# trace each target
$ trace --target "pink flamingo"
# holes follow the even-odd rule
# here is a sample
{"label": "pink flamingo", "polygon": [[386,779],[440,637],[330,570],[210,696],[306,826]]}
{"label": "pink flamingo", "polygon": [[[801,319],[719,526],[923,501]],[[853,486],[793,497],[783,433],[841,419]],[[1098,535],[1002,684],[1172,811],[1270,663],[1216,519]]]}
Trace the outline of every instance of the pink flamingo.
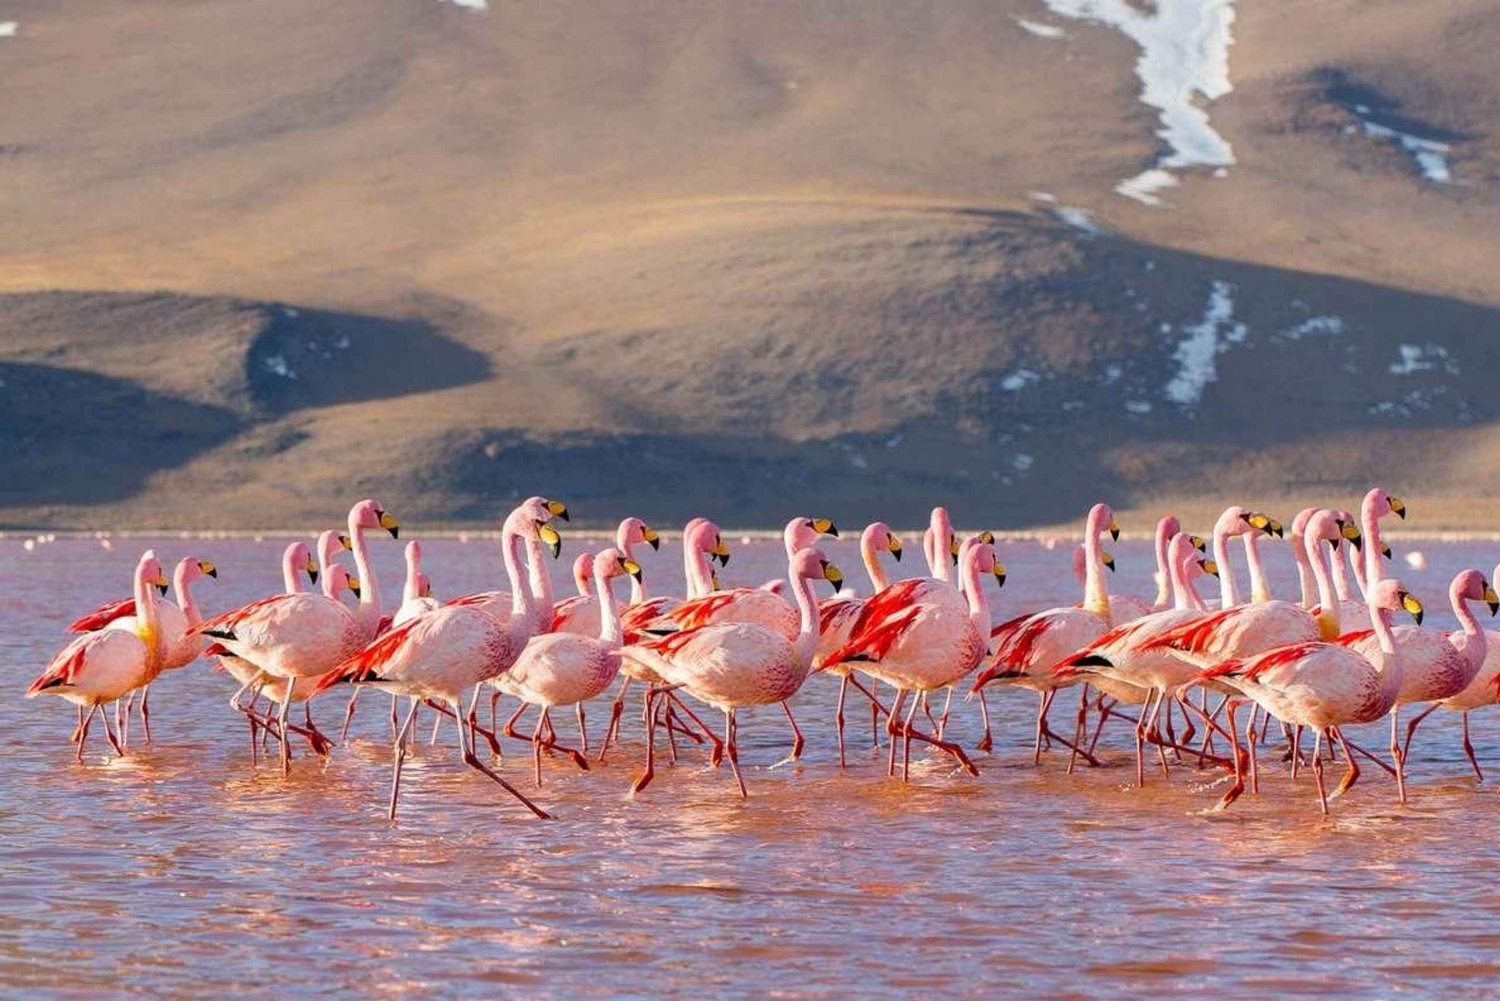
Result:
{"label": "pink flamingo", "polygon": [[[679,600],[664,596],[648,597],[643,590],[639,601],[634,601],[621,615],[625,645],[622,649],[621,673],[623,680],[611,708],[611,716],[598,758],[603,763],[609,747],[616,738],[626,696],[632,681],[641,681],[651,687],[665,684],[652,667],[653,658],[636,650],[637,643],[648,637],[646,630],[663,615],[681,605]],[[691,520],[683,530],[683,553],[686,595],[688,600],[712,593],[718,586],[710,561],[717,559],[726,566],[731,554],[723,542],[718,526],[702,517]],[[670,735],[674,724],[669,706],[667,724]],[[630,552],[628,546],[619,546],[623,551]]]}
{"label": "pink flamingo", "polygon": [[[517,599],[512,593],[502,590],[492,590],[456,597],[448,600],[445,604],[473,607],[486,612],[502,620],[507,619],[512,615]],[[558,501],[549,501],[549,514],[560,518],[564,521],[570,521],[570,516],[565,505]],[[502,538],[502,549],[505,544]]]}
{"label": "pink flamingo", "polygon": [[[375,500],[365,499],[354,505],[349,514],[348,527],[361,585],[360,604],[353,610],[322,594],[287,594],[268,597],[201,623],[194,630],[217,641],[219,645],[285,685],[276,726],[281,738],[281,761],[283,773],[289,772],[290,762],[285,723],[297,678],[323,675],[364,646],[375,635],[380,616],[378,590],[364,536],[366,528],[381,528],[397,538],[400,526]],[[239,708],[238,693],[232,704]]]}
{"label": "pink flamingo", "polygon": [[[1478,781],[1483,783],[1484,776],[1476,757],[1469,735],[1468,716],[1471,711],[1500,702],[1500,632],[1484,630],[1484,660],[1474,678],[1462,692],[1436,701],[1408,724],[1408,748],[1411,734],[1425,717],[1438,709],[1460,713],[1462,722],[1462,745]],[[1469,654],[1478,641],[1469,636],[1470,625],[1465,622],[1461,630],[1450,635],[1451,642]],[[1492,614],[1496,614],[1496,605],[1487,591],[1483,598],[1491,608]],[[1496,566],[1492,580],[1500,579],[1500,566]],[[1403,756],[1407,755],[1407,748],[1403,748]]]}
{"label": "pink flamingo", "polygon": [[697,699],[723,711],[726,723],[724,745],[741,797],[748,795],[738,765],[736,710],[749,706],[783,704],[798,691],[808,674],[818,638],[818,615],[810,581],[826,580],[837,590],[842,586],[843,576],[818,549],[802,548],[789,557],[789,577],[801,620],[796,638],[789,642],[781,630],[758,622],[730,621],[692,627],[639,646],[654,662],[655,671],[667,683],[647,693],[647,765],[632,786],[632,793],[641,791],[654,777],[655,699],[665,694],[665,688],[682,688]]}
{"label": "pink flamingo", "polygon": [[[81,761],[90,723],[101,705],[115,701],[149,682],[158,673],[165,650],[158,614],[158,600],[151,587],[165,588],[168,584],[153,550],[144,552],[134,574],[133,593],[136,612],[134,629],[112,628],[88,632],[73,639],[51,660],[44,671],[25,689],[27,699],[43,694],[56,695],[88,710],[78,727],[76,760]],[[103,717],[106,735],[117,754],[123,756],[124,746],[111,730],[107,716]]]}
{"label": "pink flamingo", "polygon": [[952,600],[909,600],[899,606],[891,597],[896,588],[887,588],[867,604],[867,612],[883,597],[883,604],[853,634],[847,645],[825,658],[826,668],[841,663],[856,663],[859,670],[897,689],[887,717],[887,734],[891,736],[888,774],[894,774],[895,736],[901,736],[903,745],[903,782],[909,778],[910,742],[914,738],[948,752],[972,775],[978,771],[959,746],[913,728],[912,721],[921,699],[915,697],[905,717],[898,723],[902,706],[912,693],[923,695],[955,685],[983,660],[990,631],[990,611],[980,586],[981,574],[990,574],[1003,587],[1006,568],[995,559],[993,544],[975,541],[963,547],[959,568],[961,607]]}
{"label": "pink flamingo", "polygon": [[[813,661],[813,670],[822,670],[829,656],[849,641],[855,624],[867,602],[846,591],[819,602],[819,638]],[[889,579],[876,554],[882,549],[888,552],[899,562],[903,551],[901,541],[883,521],[868,524],[860,537],[861,558],[872,585],[872,593],[878,593],[889,587]],[[826,668],[841,678],[835,718],[841,768],[846,767],[844,732],[844,708],[847,689],[851,681],[863,690],[863,686],[853,676],[853,668],[847,664],[836,664]],[[873,694],[865,690],[871,701],[872,727],[878,724],[879,706]]]}
{"label": "pink flamingo", "polygon": [[1033,761],[1039,762],[1043,737],[1054,738],[1077,751],[1077,744],[1052,733],[1045,720],[1060,683],[1051,669],[1065,658],[1093,643],[1110,628],[1110,606],[1108,590],[1101,571],[1104,565],[1100,536],[1106,532],[1118,539],[1119,527],[1108,504],[1094,504],[1086,519],[1084,543],[1087,552],[1085,595],[1081,606],[1063,606],[1011,619],[990,631],[996,651],[990,665],[976,677],[972,689],[976,693],[995,680],[1035,690],[1039,696]]}
{"label": "pink flamingo", "polygon": [[[566,632],[586,636],[598,637],[600,627],[600,606],[594,591],[592,568],[593,555],[585,551],[575,561],[573,572],[578,594],[556,603],[549,632]],[[628,517],[620,523],[616,531],[615,545],[625,558],[634,562],[634,549],[637,544],[648,544],[654,549],[660,548],[660,536],[638,518]],[[644,584],[632,577],[630,607],[639,606],[647,600]]]}
{"label": "pink flamingo", "polygon": [[[617,548],[606,548],[589,562],[600,613],[600,632],[595,638],[568,632],[555,632],[532,637],[508,670],[488,680],[490,685],[519,698],[524,706],[536,706],[541,709],[532,738],[536,785],[541,787],[541,753],[544,745],[569,753],[581,769],[587,770],[588,744],[584,703],[605,691],[619,672],[622,633],[610,581],[621,576],[641,577],[641,567]],[[572,705],[576,708],[582,749],[559,748],[550,718],[550,709]]]}
{"label": "pink flamingo", "polygon": [[431,581],[421,568],[422,548],[418,541],[407,542],[404,554],[407,571],[403,589],[402,602],[393,616],[392,625],[401,625],[420,614],[440,607],[442,603],[433,597]]}
{"label": "pink flamingo", "polygon": [[[203,620],[190,585],[206,576],[217,579],[217,571],[212,563],[195,557],[183,557],[175,568],[172,580],[177,602],[163,599],[157,603],[164,652],[157,673],[184,667],[201,656],[204,643],[201,638],[189,633],[189,628]],[[85,632],[106,628],[135,632],[137,626],[135,598],[129,597],[110,602],[69,624],[69,632]],[[146,743],[151,745],[149,682],[138,690],[141,694],[140,715]],[[130,710],[135,694],[133,690],[126,697],[120,736],[122,744],[128,744],[127,736]]]}
{"label": "pink flamingo", "polygon": [[[1422,606],[1397,579],[1381,579],[1369,589],[1367,600],[1378,642],[1365,655],[1337,642],[1306,642],[1271,648],[1245,658],[1228,660],[1200,675],[1227,683],[1260,705],[1269,715],[1291,725],[1312,727],[1316,735],[1312,762],[1322,813],[1328,813],[1327,796],[1323,782],[1322,740],[1326,737],[1341,744],[1349,768],[1333,796],[1340,795],[1357,781],[1359,769],[1342,727],[1377,720],[1390,711],[1400,690],[1402,670],[1391,631],[1390,612],[1403,608],[1421,622]],[[1218,810],[1227,807],[1244,787],[1237,774],[1236,784],[1218,804]]]}
{"label": "pink flamingo", "polygon": [[341,683],[364,684],[412,699],[411,707],[395,737],[393,773],[388,815],[395,818],[408,735],[421,700],[437,699],[449,706],[458,723],[462,761],[501,786],[536,815],[545,819],[549,815],[476,757],[473,735],[465,732],[473,726],[460,704],[463,696],[478,685],[510,669],[530,637],[536,634],[543,616],[550,614],[550,604],[543,606],[521,576],[522,547],[528,540],[560,549],[561,538],[549,522],[554,514],[560,515],[566,506],[533,496],[514,509],[504,521],[502,531],[503,562],[513,600],[509,610],[502,619],[475,604],[449,604],[411,619],[345,658],[316,682],[315,694]]}
{"label": "pink flamingo", "polygon": [[[1150,614],[1109,630],[1082,651],[1061,661],[1053,673],[1063,683],[1079,677],[1092,684],[1100,677],[1152,692],[1136,722],[1137,785],[1145,785],[1144,745],[1148,737],[1156,741],[1155,722],[1164,699],[1191,680],[1196,671],[1169,653],[1145,647],[1150,639],[1200,615],[1206,608],[1196,589],[1196,580],[1205,574],[1218,572],[1212,561],[1199,559],[1191,537],[1180,532],[1171,539],[1164,560],[1170,572],[1169,590],[1174,596],[1174,608]],[[1167,770],[1166,754],[1160,753],[1163,772]]]}

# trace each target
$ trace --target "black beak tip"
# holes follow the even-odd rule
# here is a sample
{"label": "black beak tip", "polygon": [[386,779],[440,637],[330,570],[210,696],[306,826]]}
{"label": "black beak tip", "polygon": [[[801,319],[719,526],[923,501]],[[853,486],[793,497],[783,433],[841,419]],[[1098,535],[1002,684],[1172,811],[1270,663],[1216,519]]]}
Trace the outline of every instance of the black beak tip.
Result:
{"label": "black beak tip", "polygon": [[660,537],[655,537],[647,541],[653,550],[659,551],[660,547]]}
{"label": "black beak tip", "polygon": [[389,532],[392,538],[395,539],[399,538],[399,526],[389,529]]}
{"label": "black beak tip", "polygon": [[893,557],[897,562],[901,562],[902,558],[902,550],[897,549],[892,552]]}
{"label": "black beak tip", "polygon": [[207,576],[212,578],[217,579],[218,575],[216,567],[207,571]]}

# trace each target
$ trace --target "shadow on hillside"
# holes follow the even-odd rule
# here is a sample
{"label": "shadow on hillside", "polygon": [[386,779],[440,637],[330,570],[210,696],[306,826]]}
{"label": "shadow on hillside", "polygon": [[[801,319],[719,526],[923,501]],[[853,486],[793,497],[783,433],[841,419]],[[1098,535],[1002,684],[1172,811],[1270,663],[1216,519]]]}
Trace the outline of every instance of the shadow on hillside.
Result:
{"label": "shadow on hillside", "polygon": [[272,306],[271,318],[249,347],[246,358],[248,384],[253,401],[263,412],[282,413],[296,409],[397,397],[482,382],[492,374],[489,358],[442,334],[430,323],[362,314]]}
{"label": "shadow on hillside", "polygon": [[182,465],[196,455],[231,439],[243,426],[229,411],[151,392],[130,381],[45,365],[0,362],[0,427],[5,428],[5,447],[0,452],[0,506],[50,504],[104,504],[138,495],[152,473]]}

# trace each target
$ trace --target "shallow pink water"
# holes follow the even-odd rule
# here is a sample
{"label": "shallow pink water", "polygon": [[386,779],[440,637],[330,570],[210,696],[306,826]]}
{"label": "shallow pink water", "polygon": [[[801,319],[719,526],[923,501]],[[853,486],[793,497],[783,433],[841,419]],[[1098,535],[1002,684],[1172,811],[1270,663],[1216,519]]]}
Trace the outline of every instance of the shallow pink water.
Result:
{"label": "shallow pink water", "polygon": [[[156,745],[115,761],[96,742],[82,766],[72,763],[71,706],[19,694],[60,642],[66,620],[119,593],[139,550],[152,541],[165,560],[191,551],[218,563],[222,579],[200,591],[211,612],[277,589],[282,541],[117,540],[113,553],[90,541],[61,541],[27,552],[13,539],[0,541],[0,635],[5,766],[0,771],[0,983],[13,990],[217,994],[227,989],[460,994],[663,994],[705,989],[762,993],[972,993],[980,989],[1096,996],[1209,992],[1391,995],[1405,990],[1485,996],[1500,973],[1500,892],[1493,888],[1500,824],[1494,789],[1472,783],[1452,719],[1430,720],[1414,753],[1411,805],[1396,807],[1391,782],[1374,770],[1323,819],[1309,784],[1269,766],[1262,793],[1217,816],[1196,813],[1217,798],[1216,775],[1184,768],[1135,790],[1128,731],[1105,732],[1107,766],[1066,776],[1061,752],[1030,766],[1030,695],[997,694],[998,747],[971,779],[924,755],[909,787],[885,778],[863,724],[852,725],[854,761],[840,773],[830,722],[834,683],[814,677],[795,704],[809,742],[803,762],[772,769],[789,742],[778,710],[745,714],[740,728],[751,799],[734,798],[729,777],[692,752],[634,801],[624,796],[643,746],[633,719],[622,754],[585,775],[561,759],[548,762],[539,801],[559,818],[535,822],[455,760],[452,730],[409,762],[399,825],[384,821],[389,755],[386,715],[374,698],[325,766],[300,752],[290,779],[250,765],[243,727],[226,709],[230,680],[199,665],[171,674],[152,689]],[[992,600],[997,616],[1074,599],[1066,549],[1003,543],[1011,583]],[[496,544],[431,540],[425,558],[440,595],[493,586]],[[1446,580],[1461,564],[1494,565],[1497,546],[1424,544],[1433,568],[1403,575],[1434,612],[1442,608]],[[755,584],[776,573],[777,544],[731,542],[736,554],[726,578]],[[1149,547],[1122,542],[1117,586],[1147,592]],[[1480,712],[1473,723],[1481,760],[1500,771],[1500,719]],[[680,561],[674,545],[641,559],[653,584],[680,587]],[[398,590],[399,545],[376,543],[388,602]],[[511,742],[502,770],[529,790],[529,756]],[[978,737],[976,706],[957,706],[954,728],[967,746]],[[850,545],[828,547],[853,581],[862,578]],[[1281,594],[1291,579],[1284,547],[1270,548]],[[342,698],[316,705],[325,728],[336,729]],[[602,701],[590,713],[596,738],[608,711]],[[1379,747],[1382,734],[1368,730],[1355,739]]]}

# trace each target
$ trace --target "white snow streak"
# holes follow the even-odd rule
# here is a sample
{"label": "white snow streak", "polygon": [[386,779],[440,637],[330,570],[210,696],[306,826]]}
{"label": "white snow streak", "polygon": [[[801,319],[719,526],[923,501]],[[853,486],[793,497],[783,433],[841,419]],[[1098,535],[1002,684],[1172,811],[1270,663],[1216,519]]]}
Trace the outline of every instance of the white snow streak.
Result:
{"label": "white snow streak", "polygon": [[1211,287],[1203,318],[1198,324],[1184,328],[1188,336],[1178,344],[1173,356],[1178,366],[1177,375],[1163,388],[1166,398],[1182,407],[1198,404],[1207,385],[1217,380],[1216,358],[1232,344],[1242,342],[1248,333],[1247,327],[1233,319],[1233,288],[1226,281],[1214,281]]}

